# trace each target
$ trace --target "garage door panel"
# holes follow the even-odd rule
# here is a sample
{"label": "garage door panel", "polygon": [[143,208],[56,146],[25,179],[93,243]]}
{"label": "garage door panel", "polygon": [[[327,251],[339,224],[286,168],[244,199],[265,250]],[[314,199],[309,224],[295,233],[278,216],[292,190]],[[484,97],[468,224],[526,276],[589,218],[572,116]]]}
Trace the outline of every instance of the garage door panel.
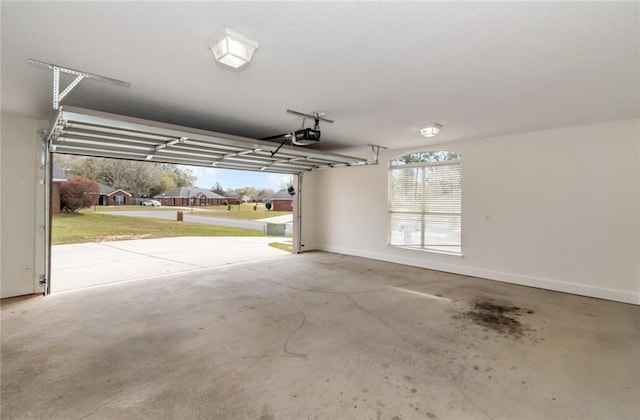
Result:
{"label": "garage door panel", "polygon": [[172,125],[157,122],[73,107],[62,107],[50,132],[48,141],[50,150],[59,153],[127,159],[210,167],[296,174],[317,169],[339,166],[353,166],[366,164],[366,159],[322,152],[302,147],[291,146],[281,147],[280,143],[258,140]]}

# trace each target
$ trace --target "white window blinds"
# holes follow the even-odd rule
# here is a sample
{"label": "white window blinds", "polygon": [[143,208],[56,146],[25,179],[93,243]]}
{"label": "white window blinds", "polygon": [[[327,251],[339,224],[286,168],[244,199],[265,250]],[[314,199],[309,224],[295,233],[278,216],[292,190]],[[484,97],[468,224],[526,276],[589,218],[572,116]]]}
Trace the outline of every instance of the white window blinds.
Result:
{"label": "white window blinds", "polygon": [[390,245],[444,253],[461,254],[461,194],[462,190],[460,156],[450,152],[420,152],[393,160],[389,172],[389,241]]}

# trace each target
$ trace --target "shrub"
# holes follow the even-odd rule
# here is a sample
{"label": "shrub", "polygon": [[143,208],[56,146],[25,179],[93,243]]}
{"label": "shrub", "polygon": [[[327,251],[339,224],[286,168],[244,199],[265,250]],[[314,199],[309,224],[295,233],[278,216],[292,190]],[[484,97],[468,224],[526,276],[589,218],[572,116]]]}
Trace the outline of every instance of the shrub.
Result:
{"label": "shrub", "polygon": [[65,182],[62,183],[60,189],[60,198],[62,210],[69,212],[76,212],[83,208],[89,208],[97,203],[99,199],[100,188],[97,182],[83,177],[74,177]]}

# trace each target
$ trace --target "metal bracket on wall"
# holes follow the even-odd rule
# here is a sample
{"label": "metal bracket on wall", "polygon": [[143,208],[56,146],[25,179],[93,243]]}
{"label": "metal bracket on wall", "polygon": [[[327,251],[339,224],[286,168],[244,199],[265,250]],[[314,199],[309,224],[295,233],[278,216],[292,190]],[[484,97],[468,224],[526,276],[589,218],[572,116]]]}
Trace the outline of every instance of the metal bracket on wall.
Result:
{"label": "metal bracket on wall", "polygon": [[47,153],[51,151],[48,138],[49,136],[49,129],[39,129],[38,133],[40,136],[41,142],[40,149],[41,147],[40,154],[40,169],[45,169],[48,157],[47,158]]}
{"label": "metal bracket on wall", "polygon": [[[98,75],[68,68],[53,64],[47,63],[32,59],[28,59],[28,62],[33,65],[53,70],[53,109],[57,110],[62,99],[76,86],[84,79],[86,78],[126,87],[130,87],[130,83],[123,81]],[[61,93],[60,91],[60,72],[77,76]]]}
{"label": "metal bracket on wall", "polygon": [[387,147],[377,145],[373,144],[369,144],[372,150],[374,158],[374,160],[373,164],[378,164],[378,160],[379,154],[380,149],[387,149]]}

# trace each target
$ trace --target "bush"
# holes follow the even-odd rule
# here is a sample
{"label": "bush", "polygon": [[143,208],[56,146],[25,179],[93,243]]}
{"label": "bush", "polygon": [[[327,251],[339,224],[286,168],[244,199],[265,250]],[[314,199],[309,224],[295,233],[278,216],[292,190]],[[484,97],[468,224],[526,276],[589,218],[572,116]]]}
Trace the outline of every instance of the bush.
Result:
{"label": "bush", "polygon": [[83,208],[89,208],[97,204],[98,200],[99,200],[100,188],[97,182],[83,177],[74,177],[65,182],[62,183],[60,189],[60,198],[62,210],[69,212],[77,212]]}

